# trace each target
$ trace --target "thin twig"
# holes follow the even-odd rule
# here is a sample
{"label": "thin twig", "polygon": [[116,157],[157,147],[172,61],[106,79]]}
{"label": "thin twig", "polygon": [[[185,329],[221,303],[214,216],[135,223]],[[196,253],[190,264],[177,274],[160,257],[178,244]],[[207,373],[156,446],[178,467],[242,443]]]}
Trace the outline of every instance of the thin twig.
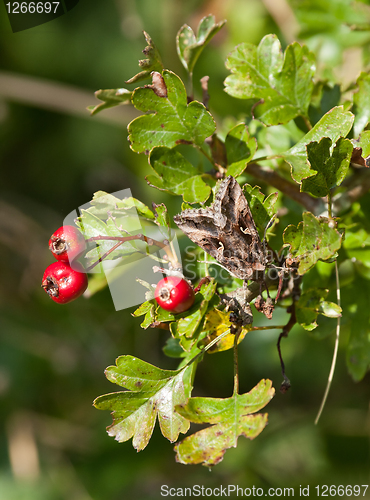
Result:
{"label": "thin twig", "polygon": [[[101,241],[117,241],[121,244],[128,241],[136,240],[145,241],[149,246],[153,245],[157,246],[165,251],[167,257],[173,268],[176,268],[180,266],[177,258],[174,254],[170,248],[169,243],[164,243],[145,236],[146,235],[140,234],[122,237],[116,236],[105,236],[101,235],[93,237],[87,239],[86,242]],[[115,246],[103,255],[98,261],[91,265],[88,269],[89,270],[96,266],[100,262],[119,245],[115,245]]]}
{"label": "thin twig", "polygon": [[124,242],[120,241],[102,255],[98,260],[86,268],[86,272],[89,272],[94,268],[101,262],[111,253],[119,247],[119,246]]}
{"label": "thin twig", "polygon": [[[334,374],[336,363],[338,351],[340,335],[340,317],[337,318],[336,335],[334,349],[333,357],[327,384],[323,398],[317,415],[314,423],[317,424],[319,420],[325,405],[330,389]],[[335,261],[336,284],[337,292],[337,303],[340,308],[341,305],[340,289],[339,274],[339,269],[337,259]]]}

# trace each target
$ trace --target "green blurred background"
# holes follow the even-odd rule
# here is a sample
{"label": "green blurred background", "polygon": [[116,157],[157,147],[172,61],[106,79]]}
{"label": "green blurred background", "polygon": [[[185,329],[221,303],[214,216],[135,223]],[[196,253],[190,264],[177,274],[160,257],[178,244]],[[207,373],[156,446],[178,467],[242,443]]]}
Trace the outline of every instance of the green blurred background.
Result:
{"label": "green blurred background", "polygon": [[[195,28],[202,17],[210,13],[228,22],[201,56],[195,71],[195,82],[209,74],[210,108],[218,123],[243,114],[243,104],[224,93],[221,86],[227,72],[223,63],[229,51],[241,41],[257,43],[266,33],[277,33],[284,45],[296,39],[306,42],[317,53],[319,74],[330,80],[335,76],[344,86],[356,79],[362,66],[369,64],[369,34],[350,32],[344,23],[362,22],[368,13],[366,2],[354,5],[348,0],[261,0],[219,0],[183,2],[179,0],[82,0],[67,14],[47,24],[12,34],[4,5],[0,5],[0,163],[1,167],[0,204],[0,500],[83,500],[160,499],[160,486],[185,487],[197,484],[212,487],[229,484],[264,487],[295,487],[322,484],[370,484],[370,453],[369,376],[356,385],[346,372],[344,349],[347,335],[342,338],[334,383],[319,426],[313,424],[325,387],[333,350],[333,335],[320,341],[297,327],[282,344],[287,372],[293,387],[285,396],[277,390],[282,380],[276,348],[277,331],[251,333],[240,346],[241,391],[248,391],[262,378],[272,378],[277,394],[268,406],[269,426],[253,443],[240,439],[237,449],[228,450],[222,463],[210,471],[200,466],[185,466],[175,463],[172,444],[163,439],[157,427],[147,448],[138,454],[129,443],[119,444],[107,436],[104,428],[111,423],[110,414],[93,409],[92,402],[98,395],[117,390],[104,378],[104,370],[120,354],[131,354],[164,368],[174,368],[174,361],[163,356],[162,349],[168,335],[158,330],[142,331],[128,309],[116,313],[108,289],[65,306],[55,305],[40,288],[42,272],[53,260],[47,248],[48,238],[69,212],[89,201],[96,190],[112,192],[127,188],[144,203],[165,202],[173,215],[180,201],[147,186],[144,177],[149,171],[146,157],[134,154],[128,146],[126,128],[136,111],[124,105],[91,118],[85,108],[96,101],[93,94],[96,89],[123,87],[124,81],[134,75],[145,44],[142,29],[148,32],[156,43],[165,66],[186,78],[176,54],[175,35],[184,22]],[[232,352],[207,356],[197,370],[195,394],[226,397],[232,393]],[[290,205],[296,219],[300,220],[300,207]],[[200,83],[194,86],[200,97]]]}

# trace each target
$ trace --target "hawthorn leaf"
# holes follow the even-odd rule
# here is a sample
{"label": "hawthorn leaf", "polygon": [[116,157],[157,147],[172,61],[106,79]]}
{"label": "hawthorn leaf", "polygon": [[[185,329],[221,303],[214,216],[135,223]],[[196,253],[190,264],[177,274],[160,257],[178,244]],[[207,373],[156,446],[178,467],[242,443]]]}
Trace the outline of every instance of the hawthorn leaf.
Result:
{"label": "hawthorn leaf", "polygon": [[247,200],[251,210],[253,218],[262,238],[264,234],[265,229],[275,213],[275,207],[278,197],[278,192],[272,193],[265,198],[264,194],[260,190],[259,186],[252,186],[246,183],[243,187],[243,192]]}
{"label": "hawthorn leaf", "polygon": [[327,289],[314,288],[303,292],[296,304],[296,318],[298,323],[304,328],[310,332],[318,326],[316,321],[318,314],[333,318],[341,317],[341,308],[336,304],[325,300],[329,292]]}
{"label": "hawthorn leaf", "polygon": [[144,55],[148,58],[139,61],[139,65],[142,71],[137,74],[133,77],[124,83],[130,84],[135,83],[144,80],[150,77],[153,71],[161,72],[163,70],[163,66],[160,55],[154,43],[149,34],[143,31],[144,36],[147,44],[148,44],[143,51]]}
{"label": "hawthorn leaf", "polygon": [[112,411],[113,423],[107,428],[108,434],[121,443],[133,437],[133,447],[139,452],[147,446],[153,431],[157,416],[163,436],[173,442],[178,438],[179,433],[186,433],[189,427],[189,422],[174,410],[175,405],[185,402],[191,391],[188,372],[192,370],[191,366],[178,370],[163,370],[134,357],[126,355],[118,358],[115,366],[108,367],[105,372],[108,380],[127,389],[126,391],[107,394],[99,397],[93,403],[97,409],[108,410]]}
{"label": "hawthorn leaf", "polygon": [[300,115],[307,117],[310,100],[314,88],[313,79],[315,72],[315,59],[313,53],[306,46],[302,46],[295,42],[288,46],[283,56],[280,43],[276,35],[265,35],[258,46],[248,43],[243,43],[237,46],[229,55],[226,62],[226,67],[233,73],[225,79],[225,91],[231,96],[242,99],[259,99],[254,109],[254,116],[267,125],[274,125],[286,123]]}
{"label": "hawthorn leaf", "polygon": [[178,151],[164,147],[156,147],[150,152],[149,162],[156,174],[145,176],[149,185],[155,187],[160,190],[183,196],[184,201],[191,203],[201,203],[208,199],[211,192],[211,187],[202,180],[208,176],[204,175],[195,167]]}
{"label": "hawthorn leaf", "polygon": [[177,52],[181,62],[187,71],[192,74],[195,65],[200,55],[205,47],[213,37],[223,26],[226,23],[226,19],[216,24],[214,15],[209,15],[202,18],[198,26],[197,36],[195,35],[191,27],[185,24],[180,29],[177,34],[176,41]]}
{"label": "hawthorn leaf", "polygon": [[[229,330],[232,325],[229,318],[229,312],[221,311],[215,308],[210,311],[206,316],[203,331],[207,333],[207,336],[198,344],[207,345],[217,337],[218,337],[228,330]],[[224,351],[234,347],[235,334],[229,333],[208,350],[206,351],[211,354],[212,353]],[[250,329],[249,325],[244,327],[243,327],[238,339],[238,344],[243,340]]]}
{"label": "hawthorn leaf", "polygon": [[343,106],[339,106],[332,109],[324,115],[306,135],[291,148],[287,151],[279,155],[285,159],[290,164],[292,169],[291,174],[293,179],[299,183],[305,178],[317,174],[310,167],[307,157],[306,145],[314,141],[320,141],[322,137],[329,137],[335,144],[340,137],[346,137],[352,127],[354,116],[350,111],[343,112]]}
{"label": "hawthorn leaf", "polygon": [[131,100],[135,108],[146,113],[134,119],[128,126],[129,139],[132,150],[138,153],[149,152],[156,146],[165,146],[171,148],[179,144],[194,144],[200,146],[208,136],[212,135],[215,130],[215,122],[212,116],[200,102],[196,101],[187,104],[187,97],[184,85],[180,78],[171,71],[163,70],[163,85],[166,90],[166,95],[156,93],[154,85],[135,89]]}
{"label": "hawthorn leaf", "polygon": [[170,225],[170,221],[168,213],[167,208],[163,203],[158,205],[153,203],[153,207],[154,211],[155,219],[156,224],[162,227],[169,229]]}
{"label": "hawthorn leaf", "polygon": [[302,180],[301,191],[307,192],[314,196],[319,197],[328,196],[332,188],[339,186],[346,176],[351,161],[353,146],[349,139],[339,138],[331,154],[330,150],[333,141],[328,137],[324,137],[318,142],[313,142],[307,145],[307,155],[311,169],[318,173]]}
{"label": "hawthorn leaf", "polygon": [[342,240],[342,235],[333,227],[331,227],[331,222],[326,218],[318,218],[309,212],[303,212],[303,221],[299,223],[297,227],[293,225],[289,225],[283,233],[283,237],[285,245],[290,245],[290,255],[294,261],[299,263],[298,271],[301,276],[314,266],[318,260],[327,260],[334,256],[341,246]]}
{"label": "hawthorn leaf", "polygon": [[105,221],[113,216],[117,220],[124,219],[124,229],[127,231],[140,229],[140,223],[137,216],[140,216],[149,220],[154,220],[154,214],[146,205],[136,198],[128,197],[120,199],[113,195],[103,191],[94,192],[93,198],[90,203],[91,207],[86,210],[90,213]]}
{"label": "hawthorn leaf", "polygon": [[171,324],[171,332],[178,338],[184,336],[188,338],[192,338],[197,330],[204,316],[208,310],[209,304],[214,296],[217,287],[217,283],[213,278],[208,283],[204,283],[196,294],[193,306],[183,314],[183,317],[178,320],[176,324]]}
{"label": "hawthorn leaf", "polygon": [[102,101],[101,103],[94,105],[89,106],[86,108],[90,111],[91,115],[95,115],[102,110],[124,104],[129,104],[131,101],[132,92],[124,88],[118,89],[111,89],[99,90],[94,93],[96,98]]}
{"label": "hawthorn leaf", "polygon": [[153,220],[155,219],[155,215],[152,210],[139,200],[135,198],[131,197],[129,197],[119,201],[118,206],[120,208],[128,209],[135,208],[138,214],[143,217],[149,220]]}
{"label": "hawthorn leaf", "polygon": [[357,138],[365,128],[369,122],[370,118],[370,75],[362,71],[357,80],[358,91],[354,93],[353,99],[354,107],[354,111],[355,117],[353,130],[355,139]]}
{"label": "hawthorn leaf", "polygon": [[177,461],[184,464],[196,464],[201,463],[206,466],[215,465],[222,460],[226,450],[237,445],[238,437],[242,435],[252,440],[261,433],[267,423],[267,414],[253,414],[266,406],[275,394],[271,381],[262,379],[249,393],[240,395],[236,394],[226,399],[197,397],[189,399],[187,403],[176,406],[176,411],[185,418],[195,423],[210,423],[210,427],[205,428],[186,438],[175,446],[176,456]]}
{"label": "hawthorn leaf", "polygon": [[247,164],[253,157],[257,149],[257,139],[254,137],[250,137],[248,129],[244,123],[234,126],[228,133],[225,140],[225,144],[227,159],[227,166],[226,176],[231,175],[234,177],[240,176],[246,168]]}
{"label": "hawthorn leaf", "polygon": [[144,314],[145,317],[143,321],[140,326],[144,329],[146,329],[154,322],[156,318],[155,315],[156,303],[154,299],[143,302],[132,314],[132,316],[136,317],[143,316]]}

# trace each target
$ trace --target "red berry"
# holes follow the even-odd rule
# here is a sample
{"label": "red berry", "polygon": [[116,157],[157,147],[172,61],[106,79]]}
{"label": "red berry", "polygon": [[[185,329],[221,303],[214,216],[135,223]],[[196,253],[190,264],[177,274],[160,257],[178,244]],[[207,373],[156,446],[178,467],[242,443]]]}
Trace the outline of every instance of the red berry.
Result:
{"label": "red berry", "polygon": [[164,309],[172,312],[176,314],[181,313],[189,309],[193,305],[195,296],[193,289],[189,283],[184,279],[173,276],[168,276],[158,282],[155,291],[155,298],[158,304]]}
{"label": "red berry", "polygon": [[83,234],[74,226],[67,225],[61,227],[56,231],[54,232],[49,241],[49,248],[56,259],[65,262],[70,263],[84,252],[86,248],[86,243]]}
{"label": "red berry", "polygon": [[44,273],[42,281],[42,286],[45,291],[54,302],[63,304],[72,301],[82,295],[86,289],[88,284],[87,275],[80,264],[76,263],[71,267],[67,264],[63,262],[55,262],[47,267]]}

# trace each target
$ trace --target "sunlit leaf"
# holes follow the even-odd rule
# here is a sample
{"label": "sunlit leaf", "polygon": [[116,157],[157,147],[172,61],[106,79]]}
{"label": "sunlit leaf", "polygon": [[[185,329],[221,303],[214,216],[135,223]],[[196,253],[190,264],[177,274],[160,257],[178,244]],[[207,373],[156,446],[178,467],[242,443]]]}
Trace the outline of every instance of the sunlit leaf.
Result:
{"label": "sunlit leaf", "polygon": [[232,51],[227,60],[226,65],[232,74],[225,79],[225,91],[235,97],[243,99],[256,99],[259,103],[254,109],[254,116],[259,119],[267,125],[275,125],[287,122],[299,115],[307,116],[311,96],[313,89],[313,77],[315,73],[315,59],[313,53],[305,46],[301,46],[296,42],[288,46],[283,56],[280,43],[275,35],[266,35],[261,41],[258,47],[249,43],[243,43],[239,45]]}
{"label": "sunlit leaf", "polygon": [[104,102],[94,105],[88,106],[87,110],[89,110],[92,116],[103,110],[123,104],[129,104],[131,101],[132,92],[124,88],[119,89],[113,89],[99,90],[95,92],[95,97]]}
{"label": "sunlit leaf", "polygon": [[200,423],[208,423],[212,425],[186,438],[175,447],[177,461],[184,464],[194,464],[201,463],[206,466],[215,465],[222,460],[226,450],[237,445],[238,437],[242,435],[252,440],[262,432],[267,423],[267,414],[261,414],[251,415],[267,405],[274,395],[271,380],[262,380],[249,393],[241,395],[235,394],[230,398],[224,399],[198,397],[189,399],[187,403],[176,407],[176,411],[191,422]]}
{"label": "sunlit leaf", "polygon": [[222,27],[226,21],[224,20],[218,23],[215,22],[215,18],[213,15],[209,15],[201,19],[198,28],[197,35],[195,35],[191,27],[186,24],[182,26],[177,34],[176,41],[177,53],[183,65],[188,72],[192,73],[196,62],[205,47],[213,37]]}
{"label": "sunlit leaf", "polygon": [[152,150],[149,160],[152,167],[157,175],[148,175],[146,178],[147,182],[158,189],[183,196],[184,201],[191,203],[197,203],[204,202],[209,196],[211,192],[211,187],[204,182],[203,178],[207,178],[203,174],[188,161],[180,152],[164,147],[157,147]]}
{"label": "sunlit leaf", "polygon": [[[202,345],[206,345],[230,329],[231,325],[232,325],[229,319],[229,312],[221,311],[217,309],[213,309],[207,314],[203,330],[208,334],[201,342]],[[231,349],[234,345],[235,334],[230,333],[220,340],[206,352],[213,353]],[[243,340],[250,329],[251,328],[247,326],[242,328],[242,330],[238,338],[238,344]]]}
{"label": "sunlit leaf", "polygon": [[132,97],[132,102],[138,110],[148,113],[134,119],[128,126],[129,138],[132,150],[138,153],[149,152],[154,146],[165,146],[171,148],[179,144],[189,144],[202,145],[205,139],[215,131],[215,123],[211,115],[202,104],[195,100],[188,104],[185,87],[179,77],[172,72],[165,70],[163,74],[163,81],[166,91],[165,95],[158,95],[153,86],[141,87],[135,90]]}
{"label": "sunlit leaf", "polygon": [[157,417],[163,435],[172,442],[176,441],[180,432],[186,433],[189,427],[189,422],[174,410],[175,405],[183,403],[190,394],[190,387],[188,383],[184,384],[184,379],[188,376],[187,372],[192,370],[191,367],[174,371],[168,370],[162,370],[139,359],[131,356],[120,356],[116,362],[116,366],[107,367],[106,374],[108,380],[129,390],[126,391],[107,394],[99,397],[94,401],[94,406],[99,409],[112,411],[113,423],[107,428],[108,434],[120,442],[126,441],[132,437],[134,448],[140,451],[146,447],[152,434]]}
{"label": "sunlit leaf", "polygon": [[163,66],[160,55],[154,43],[149,34],[143,31],[144,36],[147,44],[148,44],[143,51],[144,55],[148,58],[139,61],[139,65],[142,70],[137,74],[126,82],[128,84],[136,83],[143,80],[148,79],[153,71],[162,72]]}
{"label": "sunlit leaf", "polygon": [[307,157],[306,145],[314,141],[320,141],[322,137],[329,137],[335,144],[340,137],[346,137],[352,127],[354,119],[354,115],[348,111],[344,113],[342,105],[334,108],[324,115],[321,119],[305,136],[286,152],[280,155],[292,166],[292,177],[297,182],[301,182],[304,178],[317,174],[310,167]]}
{"label": "sunlit leaf", "polygon": [[318,142],[313,142],[307,145],[307,154],[311,169],[317,172],[315,175],[302,180],[301,190],[307,192],[317,197],[321,197],[329,195],[332,188],[339,186],[345,177],[350,164],[353,146],[349,139],[340,138],[337,142],[333,150],[332,155],[330,150],[332,143],[331,138],[325,137]]}
{"label": "sunlit leaf", "polygon": [[334,256],[336,252],[340,248],[342,240],[342,236],[335,228],[331,226],[331,221],[325,218],[317,218],[309,212],[303,212],[303,221],[299,223],[297,227],[293,225],[289,225],[285,230],[283,236],[285,244],[290,245],[290,253],[294,260],[299,263],[298,270],[300,274],[304,274],[315,265],[318,260],[327,260]]}

